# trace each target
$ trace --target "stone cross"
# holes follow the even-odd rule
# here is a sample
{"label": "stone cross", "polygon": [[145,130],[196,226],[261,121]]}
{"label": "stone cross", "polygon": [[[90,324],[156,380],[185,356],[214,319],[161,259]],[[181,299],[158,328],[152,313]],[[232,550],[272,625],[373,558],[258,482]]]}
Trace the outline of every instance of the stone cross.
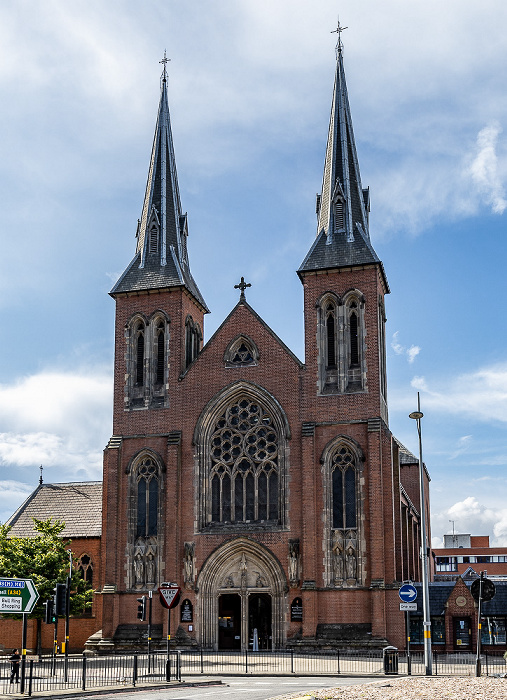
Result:
{"label": "stone cross", "polygon": [[245,289],[252,286],[250,283],[245,283],[244,278],[242,275],[240,283],[234,286],[235,289],[240,289],[241,291],[240,297],[240,301],[246,301],[245,293]]}

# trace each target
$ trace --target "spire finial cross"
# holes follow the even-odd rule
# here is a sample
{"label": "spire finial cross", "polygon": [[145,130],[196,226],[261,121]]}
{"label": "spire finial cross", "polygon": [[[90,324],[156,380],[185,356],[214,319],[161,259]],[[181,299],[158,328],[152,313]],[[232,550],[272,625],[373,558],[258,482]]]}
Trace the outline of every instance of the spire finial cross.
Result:
{"label": "spire finial cross", "polygon": [[167,78],[166,65],[171,59],[168,59],[166,55],[166,50],[164,50],[164,57],[159,63],[163,64],[163,68],[162,81],[166,81]]}
{"label": "spire finial cross", "polygon": [[338,37],[337,45],[336,46],[336,50],[337,54],[342,52],[343,47],[343,43],[341,39],[341,33],[347,29],[349,27],[343,27],[340,23],[339,19],[338,17],[337,28],[330,33],[337,33]]}
{"label": "spire finial cross", "polygon": [[245,283],[244,277],[242,276],[239,284],[235,285],[234,286],[235,289],[240,289],[241,292],[240,297],[240,302],[242,301],[246,301],[245,293],[245,289],[252,286],[250,283]]}

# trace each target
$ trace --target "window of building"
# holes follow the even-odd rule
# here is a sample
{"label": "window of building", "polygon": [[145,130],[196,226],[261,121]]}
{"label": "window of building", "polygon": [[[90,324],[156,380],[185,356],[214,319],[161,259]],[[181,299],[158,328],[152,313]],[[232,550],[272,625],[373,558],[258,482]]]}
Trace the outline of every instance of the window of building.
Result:
{"label": "window of building", "polygon": [[144,382],[144,369],[145,347],[145,329],[144,324],[141,322],[137,324],[135,346],[136,351],[135,370],[135,382],[137,386],[143,386]]}
{"label": "window of building", "polygon": [[[422,617],[411,615],[410,618],[410,645],[424,645],[424,636],[423,621]],[[431,643],[435,645],[445,645],[445,617],[439,617],[431,617]]]}
{"label": "window of building", "polygon": [[506,636],[506,621],[505,617],[489,617],[481,618],[481,640],[483,645],[493,646],[498,645],[505,645],[507,641]]}
{"label": "window of building", "polygon": [[189,366],[197,356],[200,350],[202,336],[199,324],[194,321],[191,316],[187,316],[185,324],[185,367]]}
{"label": "window of building", "polygon": [[278,477],[278,437],[272,418],[260,403],[245,398],[235,402],[226,409],[216,422],[211,438],[211,467],[209,476],[211,488],[211,522],[225,524],[269,521],[278,523],[279,517]]}
{"label": "window of building", "polygon": [[224,360],[227,367],[235,367],[252,366],[257,364],[259,356],[258,348],[252,339],[246,336],[241,336],[234,339],[227,348],[224,354]]}
{"label": "window of building", "polygon": [[162,311],[155,311],[149,319],[138,315],[132,318],[127,324],[125,337],[128,345],[126,374],[126,392],[127,398],[126,409],[142,409],[168,406],[167,385],[168,359],[168,319]]}
{"label": "window of building", "polygon": [[93,586],[93,564],[91,558],[88,554],[82,554],[79,559],[77,568],[83,580]]}
{"label": "window of building", "polygon": [[136,531],[136,537],[145,537],[156,536],[158,532],[158,500],[159,496],[158,467],[152,458],[147,456],[139,464],[136,470],[137,492]]}
{"label": "window of building", "polygon": [[362,294],[356,290],[351,290],[341,299],[331,292],[324,295],[318,304],[319,324],[319,381],[321,393],[350,393],[364,390],[366,386],[366,367],[364,349],[364,302]]}
{"label": "window of building", "polygon": [[357,524],[356,489],[356,473],[354,456],[351,451],[347,446],[341,446],[334,454],[332,460],[332,514],[333,528],[343,528],[345,529],[356,528]]}

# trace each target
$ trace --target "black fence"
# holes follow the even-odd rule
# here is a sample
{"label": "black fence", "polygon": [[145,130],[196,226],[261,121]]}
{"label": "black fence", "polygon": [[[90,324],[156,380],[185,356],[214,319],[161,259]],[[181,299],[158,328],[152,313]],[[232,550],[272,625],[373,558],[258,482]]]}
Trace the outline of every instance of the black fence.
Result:
{"label": "black fence", "polygon": [[[388,674],[413,675],[426,675],[423,652],[411,653],[409,662],[406,653],[391,649],[385,654],[382,650],[368,651],[341,650],[306,653],[295,651],[221,651],[191,650],[171,651],[169,658],[162,652],[104,656],[36,657],[28,657],[25,666],[24,680],[20,671],[19,683],[11,682],[11,664],[6,657],[0,660],[0,694],[15,694],[23,691],[27,694],[68,689],[80,689],[157,684],[199,677],[224,675],[291,676],[371,676]],[[474,654],[463,652],[433,655],[433,675],[476,676],[476,658]],[[482,674],[491,676],[506,673],[506,663],[501,655],[483,654],[481,658]]]}

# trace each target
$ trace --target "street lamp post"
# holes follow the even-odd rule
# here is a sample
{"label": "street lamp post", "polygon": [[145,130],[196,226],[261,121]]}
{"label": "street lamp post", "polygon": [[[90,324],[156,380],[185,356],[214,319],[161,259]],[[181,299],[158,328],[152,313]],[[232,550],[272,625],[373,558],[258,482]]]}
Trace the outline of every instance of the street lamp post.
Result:
{"label": "street lamp post", "polygon": [[420,410],[420,396],[418,391],[418,410],[409,414],[410,418],[416,420],[419,442],[419,472],[420,494],[421,539],[422,584],[423,598],[423,619],[424,641],[424,654],[426,675],[432,675],[431,631],[429,601],[428,551],[427,534],[425,511],[426,513],[425,503],[424,472],[422,451],[421,420],[423,414]]}

